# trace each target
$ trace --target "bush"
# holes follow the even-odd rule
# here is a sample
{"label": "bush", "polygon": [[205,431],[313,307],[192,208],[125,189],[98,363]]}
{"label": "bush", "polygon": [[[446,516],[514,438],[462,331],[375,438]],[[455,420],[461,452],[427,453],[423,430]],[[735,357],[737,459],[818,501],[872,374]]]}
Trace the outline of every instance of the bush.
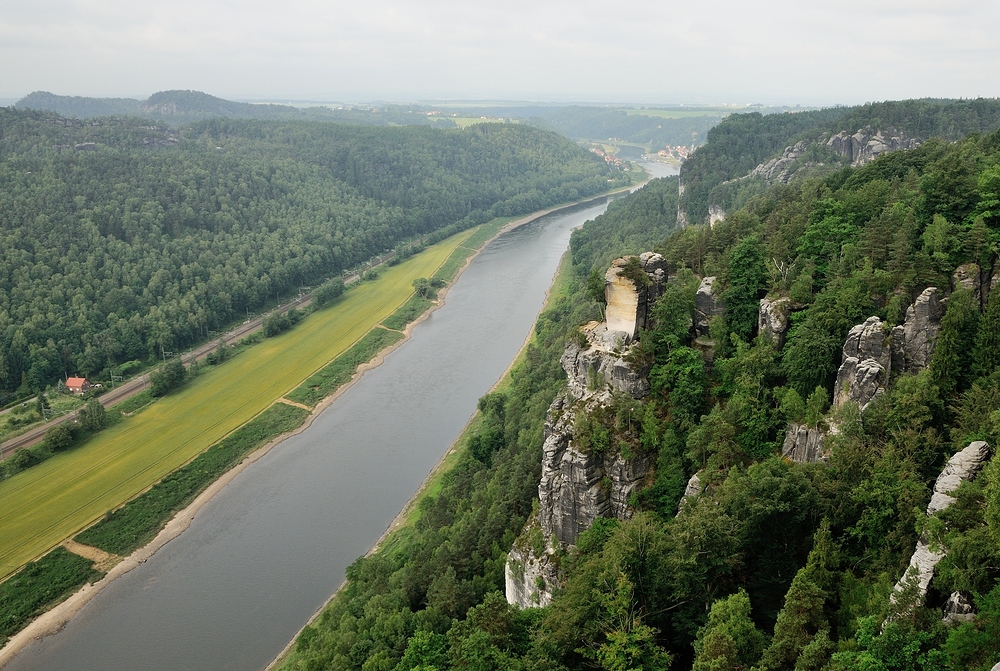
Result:
{"label": "bush", "polygon": [[312,296],[313,304],[318,308],[324,307],[332,303],[344,293],[345,287],[343,280],[340,278],[335,278],[325,283],[313,291]]}
{"label": "bush", "polygon": [[164,364],[159,370],[150,374],[150,392],[153,397],[161,397],[182,384],[186,377],[186,370],[179,359],[173,359]]}

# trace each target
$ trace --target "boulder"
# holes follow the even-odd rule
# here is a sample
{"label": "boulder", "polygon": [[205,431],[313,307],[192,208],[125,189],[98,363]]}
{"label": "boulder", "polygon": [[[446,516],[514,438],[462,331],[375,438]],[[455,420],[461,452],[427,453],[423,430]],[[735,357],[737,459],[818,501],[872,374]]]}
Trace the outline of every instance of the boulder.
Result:
{"label": "boulder", "polygon": [[766,298],[761,298],[758,319],[758,332],[771,339],[778,349],[783,347],[787,330],[789,325],[789,317],[791,305],[791,299],[786,296],[774,299]]}

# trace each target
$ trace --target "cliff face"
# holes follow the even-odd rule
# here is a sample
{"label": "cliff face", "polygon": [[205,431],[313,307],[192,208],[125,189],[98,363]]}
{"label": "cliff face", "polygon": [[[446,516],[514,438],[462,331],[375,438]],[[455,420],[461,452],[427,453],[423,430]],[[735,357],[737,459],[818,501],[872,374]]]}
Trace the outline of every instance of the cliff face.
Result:
{"label": "cliff face", "polygon": [[829,148],[839,155],[851,161],[853,165],[862,165],[872,161],[882,154],[905,149],[912,149],[920,146],[921,142],[913,138],[909,138],[903,133],[892,131],[873,130],[869,128],[859,130],[852,135],[844,131],[832,136],[826,143]]}
{"label": "cliff face", "polygon": [[[506,571],[506,593],[508,601],[524,607],[547,604],[559,574],[553,562],[554,547],[573,545],[578,536],[599,517],[625,519],[633,515],[628,500],[643,483],[655,465],[655,456],[624,455],[615,447],[598,450],[584,448],[576,434],[579,416],[597,413],[610,405],[615,394],[624,394],[638,400],[649,394],[648,370],[637,368],[626,360],[640,329],[648,325],[648,308],[661,291],[666,278],[666,269],[661,256],[647,253],[638,258],[650,282],[635,282],[619,274],[628,259],[617,259],[606,275],[607,322],[590,322],[580,330],[582,338],[569,341],[561,361],[568,378],[565,392],[554,400],[548,411],[544,430],[542,473],[539,485],[539,513],[528,524],[509,555]],[[538,544],[524,541],[533,534],[541,536],[547,549],[540,554]]]}

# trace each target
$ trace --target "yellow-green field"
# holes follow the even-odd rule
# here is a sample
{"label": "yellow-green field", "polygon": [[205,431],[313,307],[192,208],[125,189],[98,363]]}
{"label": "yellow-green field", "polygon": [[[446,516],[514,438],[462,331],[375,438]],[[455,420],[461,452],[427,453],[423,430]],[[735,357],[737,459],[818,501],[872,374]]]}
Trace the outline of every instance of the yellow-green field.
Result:
{"label": "yellow-green field", "polygon": [[292,330],[253,347],[226,364],[206,370],[179,392],[161,399],[140,414],[101,433],[78,448],[56,456],[0,484],[0,577],[6,576],[175,470],[253,417],[342,352],[402,304],[413,294],[412,280],[430,276],[473,232],[466,230],[383,272],[377,280],[352,287],[336,305],[312,314]]}

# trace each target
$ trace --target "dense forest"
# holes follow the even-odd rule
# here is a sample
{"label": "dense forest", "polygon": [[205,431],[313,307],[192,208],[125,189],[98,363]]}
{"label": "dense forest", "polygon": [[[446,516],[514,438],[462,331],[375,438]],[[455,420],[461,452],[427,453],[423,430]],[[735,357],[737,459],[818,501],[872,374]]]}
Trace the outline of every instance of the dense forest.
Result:
{"label": "dense forest", "polygon": [[[418,522],[384,549],[349,568],[347,587],[301,636],[286,669],[599,669],[987,671],[1000,660],[1000,460],[952,491],[952,506],[925,514],[938,476],[951,457],[978,439],[996,447],[1000,432],[1000,292],[991,291],[1000,268],[1000,130],[884,155],[871,163],[772,188],[714,226],[676,227],[677,179],[655,180],[573,235],[571,277],[536,325],[535,338],[507,386],[480,400],[480,422],[440,491],[422,501]],[[614,257],[655,247],[666,258],[671,279],[652,308],[654,321],[628,359],[648,371],[651,393],[640,400],[615,396],[611,407],[576,420],[574,437],[583,450],[603,450],[656,465],[630,501],[631,517],[597,520],[571,544],[554,552],[560,582],[548,607],[522,609],[508,604],[503,593],[506,553],[518,542],[541,554],[549,540],[525,523],[536,510],[546,410],[565,385],[559,358],[578,325],[601,314],[589,279]],[[907,320],[907,308],[931,286],[943,295],[939,332],[926,365],[893,370],[867,404],[837,403],[832,394],[850,329],[876,316],[887,334]],[[804,426],[824,434],[824,460],[796,460],[781,454],[788,425]],[[697,278],[710,276],[726,310],[711,321],[709,338],[694,336]],[[758,331],[758,310],[764,298],[788,301],[791,323],[784,343]],[[943,556],[923,597],[913,580],[901,582],[919,540]],[[954,593],[967,600],[973,615],[943,622],[942,605]],[[697,472],[702,487],[681,503],[689,478]],[[753,138],[731,138],[729,146],[753,146]]]}
{"label": "dense forest", "polygon": [[992,99],[968,100],[915,100],[874,103],[853,107],[839,107],[804,112],[764,115],[757,113],[731,115],[709,131],[707,144],[684,164],[681,174],[684,191],[680,205],[692,223],[707,222],[709,205],[713,203],[713,191],[724,182],[741,177],[785,148],[803,139],[809,145],[810,157],[816,163],[827,162],[826,173],[841,167],[844,163],[824,146],[831,136],[841,131],[851,134],[861,129],[903,132],[910,137],[924,140],[935,138],[952,141],[973,133],[986,133],[1000,127],[1000,102]]}
{"label": "dense forest", "polygon": [[122,362],[145,359],[187,346],[254,309],[340,273],[417,236],[442,235],[500,216],[513,216],[628,184],[629,176],[554,133],[519,125],[483,124],[460,131],[415,127],[376,128],[312,122],[211,119],[177,129],[155,122],[116,116],[81,122],[40,111],[0,109],[0,395],[40,391],[69,373],[104,379]]}

